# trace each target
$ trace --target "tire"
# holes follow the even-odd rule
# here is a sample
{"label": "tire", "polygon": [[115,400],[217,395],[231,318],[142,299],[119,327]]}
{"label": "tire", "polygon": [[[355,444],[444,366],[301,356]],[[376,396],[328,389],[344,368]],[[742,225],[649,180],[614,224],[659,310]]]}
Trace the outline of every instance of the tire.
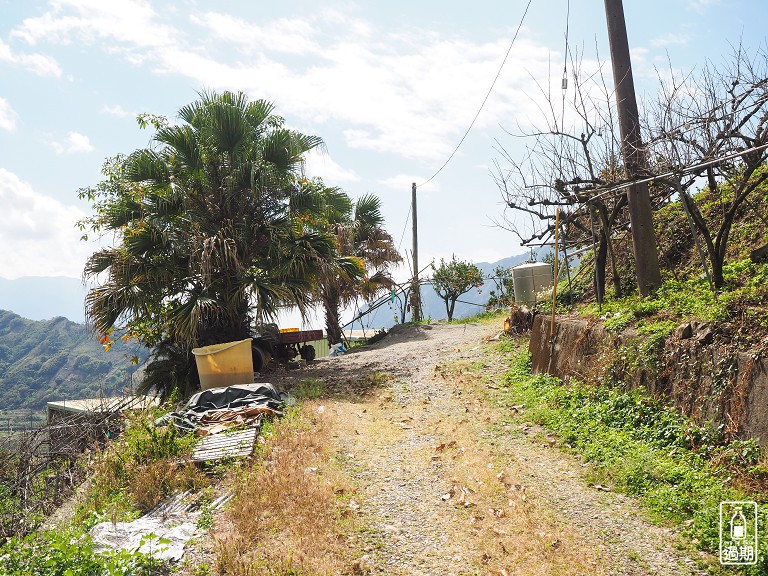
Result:
{"label": "tire", "polygon": [[316,356],[316,352],[313,345],[303,345],[300,349],[300,354],[301,358],[308,362],[310,362],[314,360]]}
{"label": "tire", "polygon": [[253,365],[254,372],[263,372],[270,362],[272,358],[271,354],[265,351],[258,347],[254,346],[252,349]]}

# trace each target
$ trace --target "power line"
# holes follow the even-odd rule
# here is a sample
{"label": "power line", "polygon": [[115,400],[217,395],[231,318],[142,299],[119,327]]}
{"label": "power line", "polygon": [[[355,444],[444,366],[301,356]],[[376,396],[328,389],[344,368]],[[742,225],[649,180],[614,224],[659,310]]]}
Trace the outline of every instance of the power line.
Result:
{"label": "power line", "polygon": [[639,179],[631,180],[605,188],[596,187],[594,190],[599,193],[591,197],[590,200],[610,194],[641,183],[649,183],[658,180],[668,178],[674,176],[694,173],[704,168],[752,153],[768,149],[768,144],[764,144],[744,150],[718,157],[710,160],[676,169],[671,169],[666,172],[652,176]]}
{"label": "power line", "polygon": [[512,49],[526,16],[532,1],[533,0],[529,0],[505,56],[491,85],[487,93],[469,126],[453,151],[444,163],[429,179],[417,186],[420,187],[428,183],[438,175],[448,164],[459,149],[470,132],[479,116],[492,92]]}
{"label": "power line", "polygon": [[[596,187],[589,190],[591,192],[598,192],[584,201],[576,202],[577,206],[573,212],[569,214],[569,217],[573,217],[583,208],[596,199],[619,192],[636,184],[641,183],[648,183],[673,177],[678,177],[688,174],[693,174],[705,168],[755,152],[762,151],[768,149],[768,144],[762,144],[748,149],[728,154],[709,160],[669,170],[659,174],[642,178],[629,180],[604,187]],[[537,245],[543,246],[548,245],[548,241],[552,236],[551,230],[548,235],[545,231],[540,238],[543,241]],[[530,246],[535,244],[525,244],[523,245]]]}
{"label": "power line", "polygon": [[410,219],[411,214],[412,206],[409,206],[409,210],[405,221],[403,231],[401,235],[401,238],[399,243],[397,252],[399,253],[403,242],[405,233],[407,229],[408,223]]}

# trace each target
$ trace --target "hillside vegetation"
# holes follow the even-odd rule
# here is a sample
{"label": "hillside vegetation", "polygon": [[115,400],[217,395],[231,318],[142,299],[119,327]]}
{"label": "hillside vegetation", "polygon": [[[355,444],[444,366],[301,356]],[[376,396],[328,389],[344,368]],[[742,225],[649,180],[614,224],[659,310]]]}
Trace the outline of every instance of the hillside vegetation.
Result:
{"label": "hillside vegetation", "polygon": [[4,410],[43,407],[47,401],[77,399],[110,395],[123,390],[130,382],[131,374],[138,368],[129,361],[135,354],[140,360],[147,355],[134,345],[130,347],[117,345],[107,354],[92,333],[83,325],[74,323],[61,316],[47,321],[34,321],[23,318],[12,312],[0,310],[0,406]]}

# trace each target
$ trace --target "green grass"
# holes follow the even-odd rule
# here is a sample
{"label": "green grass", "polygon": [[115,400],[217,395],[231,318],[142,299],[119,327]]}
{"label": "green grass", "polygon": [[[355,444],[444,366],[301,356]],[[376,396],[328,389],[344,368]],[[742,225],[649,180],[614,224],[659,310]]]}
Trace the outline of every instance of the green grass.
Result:
{"label": "green grass", "polygon": [[306,378],[308,379],[301,380],[292,391],[292,393],[298,400],[307,400],[319,398],[325,392],[325,383],[322,379],[316,378]]}
{"label": "green grass", "polygon": [[450,324],[464,324],[484,322],[494,320],[502,320],[508,316],[508,310],[494,310],[492,311],[485,311],[468,317],[452,320]]}
{"label": "green grass", "polygon": [[[735,305],[754,304],[764,304],[768,299],[768,264],[756,264],[747,259],[725,264],[723,272],[727,287],[718,294],[712,291],[706,278],[696,277],[681,280],[667,279],[655,294],[644,298],[634,295],[618,298],[612,297],[610,289],[600,307],[595,302],[580,309],[580,314],[603,317],[606,329],[618,332],[634,324],[642,325],[642,320],[651,317],[672,322],[692,318],[702,321],[717,322],[730,318]],[[764,325],[768,329],[768,319]]]}
{"label": "green grass", "polygon": [[159,566],[157,561],[146,555],[136,552],[130,553],[126,551],[100,553],[95,551],[92,539],[82,531],[71,529],[63,531],[49,531],[30,535],[25,538],[13,538],[0,546],[0,576],[34,575],[39,576],[130,576],[155,573]]}
{"label": "green grass", "polygon": [[[531,374],[529,354],[515,349],[510,371],[504,376],[506,404],[525,404],[527,418],[558,434],[562,447],[581,455],[590,465],[590,473],[596,482],[609,485],[615,490],[636,496],[641,502],[651,518],[657,522],[675,524],[703,550],[717,554],[719,545],[719,502],[729,500],[750,500],[765,501],[765,495],[747,493],[735,487],[731,477],[734,472],[759,476],[764,473],[760,450],[755,441],[724,443],[719,429],[698,425],[662,403],[638,392],[602,387],[587,387],[571,380],[567,387],[556,377]],[[768,574],[768,541],[764,537],[760,544],[760,560],[757,566],[744,568],[743,574]],[[768,532],[768,504],[760,506],[760,534]],[[507,351],[516,347],[505,342],[500,347]]]}

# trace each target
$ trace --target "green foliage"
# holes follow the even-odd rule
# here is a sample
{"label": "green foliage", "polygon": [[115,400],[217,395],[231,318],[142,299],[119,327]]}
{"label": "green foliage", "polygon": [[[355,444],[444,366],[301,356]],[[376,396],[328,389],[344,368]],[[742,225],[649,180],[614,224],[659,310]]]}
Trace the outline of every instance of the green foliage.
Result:
{"label": "green foliage", "polygon": [[359,298],[369,301],[395,285],[390,275],[391,266],[402,260],[394,244],[394,240],[385,228],[380,199],[372,194],[366,194],[354,201],[339,188],[325,186],[320,178],[301,180],[298,193],[292,200],[292,207],[296,217],[307,231],[318,233],[331,233],[339,256],[344,265],[341,271],[336,266],[327,266],[322,269],[314,290],[325,311],[326,329],[329,344],[341,343],[340,309],[350,305]]}
{"label": "green foliage", "polygon": [[17,576],[24,575],[47,576],[137,576],[152,573],[158,566],[158,562],[147,555],[124,551],[99,553],[95,551],[93,542],[87,534],[74,530],[52,531],[34,534],[22,539],[14,538],[0,546],[0,576]]}
{"label": "green foliage", "polygon": [[482,286],[484,279],[482,272],[476,265],[466,261],[457,260],[455,254],[448,263],[442,257],[438,267],[432,262],[431,267],[433,272],[432,283],[435,291],[445,303],[448,321],[452,320],[456,301],[463,294],[474,288]]}
{"label": "green foliage", "polygon": [[298,399],[302,400],[309,399],[314,399],[320,397],[323,393],[325,389],[325,383],[322,379],[316,378],[307,378],[300,381],[292,391],[293,395]]}
{"label": "green foliage", "polygon": [[350,270],[354,263],[340,260],[330,233],[307,230],[291,204],[298,197],[304,153],[323,145],[322,139],[287,129],[269,101],[249,99],[242,93],[208,92],[179,111],[180,124],[173,125],[158,117],[142,116],[140,125],[154,127],[151,147],[105,161],[102,183],[80,191],[80,197],[92,202],[94,215],[79,223],[83,231],[114,236],[116,245],[97,251],[87,261],[83,276],[99,283],[86,297],[86,315],[97,331],[109,339],[112,329],[124,327],[129,335],[155,350],[148,374],[178,374],[176,381],[158,377],[147,381],[165,395],[176,387],[186,396],[196,389],[189,351],[193,346],[237,340],[248,337],[252,322],[270,321],[282,306],[298,306],[303,313],[312,302],[312,290],[319,275],[327,269]]}
{"label": "green foliage", "polygon": [[78,521],[85,522],[95,514],[99,518],[106,514],[112,517],[129,517],[137,511],[146,511],[157,505],[161,500],[179,490],[205,486],[208,481],[204,474],[190,463],[180,464],[191,452],[196,441],[193,435],[180,436],[175,426],[155,426],[154,421],[160,412],[138,412],[128,417],[125,429],[120,438],[93,457],[90,488],[76,515]]}
{"label": "green foliage", "polygon": [[[702,549],[716,553],[719,545],[719,503],[724,500],[763,499],[742,492],[730,485],[730,474],[735,468],[757,475],[763,473],[758,464],[762,454],[755,442],[735,442],[724,444],[720,429],[698,425],[662,403],[636,391],[627,391],[605,387],[587,387],[571,380],[567,386],[555,377],[530,374],[530,356],[521,350],[513,356],[511,368],[505,377],[509,399],[504,403],[525,404],[527,417],[558,434],[564,447],[580,454],[591,464],[596,481],[609,484],[616,489],[639,497],[653,516],[661,520],[682,524],[684,531],[697,540]],[[768,541],[760,542],[760,565],[746,569],[747,574],[763,574],[768,567]],[[768,528],[768,505],[760,506],[760,525]],[[666,327],[658,326],[648,330],[656,334],[663,334]]]}
{"label": "green foliage", "polygon": [[489,278],[494,283],[494,288],[490,290],[488,303],[486,305],[486,310],[490,311],[508,308],[512,303],[514,299],[514,290],[512,274],[512,269],[507,267],[497,266],[494,270]]}
{"label": "green foliage", "polygon": [[597,303],[588,304],[579,312],[582,314],[605,317],[608,330],[619,331],[635,324],[638,319],[654,315],[669,318],[683,319],[692,317],[704,321],[718,321],[728,317],[727,299],[723,299],[712,292],[706,280],[701,278],[694,278],[686,280],[667,279],[655,293],[644,298],[634,295],[621,298],[614,298],[607,294],[600,308]]}
{"label": "green foliage", "polygon": [[451,322],[458,324],[466,324],[480,322],[484,322],[496,320],[503,320],[506,316],[509,310],[501,310],[496,309],[492,310],[489,310],[470,316],[454,320]]}
{"label": "green foliage", "polygon": [[0,310],[0,405],[4,410],[44,407],[46,402],[56,400],[71,400],[97,396],[98,394],[111,395],[123,388],[131,374],[136,370],[127,357],[137,355],[142,362],[146,355],[146,350],[137,346],[120,345],[107,354],[87,327],[59,318],[46,321],[35,321],[22,318],[11,312]]}
{"label": "green foliage", "polygon": [[620,332],[630,325],[634,320],[633,314],[616,312],[614,314],[607,317],[604,322],[604,327],[608,330],[614,332]]}

